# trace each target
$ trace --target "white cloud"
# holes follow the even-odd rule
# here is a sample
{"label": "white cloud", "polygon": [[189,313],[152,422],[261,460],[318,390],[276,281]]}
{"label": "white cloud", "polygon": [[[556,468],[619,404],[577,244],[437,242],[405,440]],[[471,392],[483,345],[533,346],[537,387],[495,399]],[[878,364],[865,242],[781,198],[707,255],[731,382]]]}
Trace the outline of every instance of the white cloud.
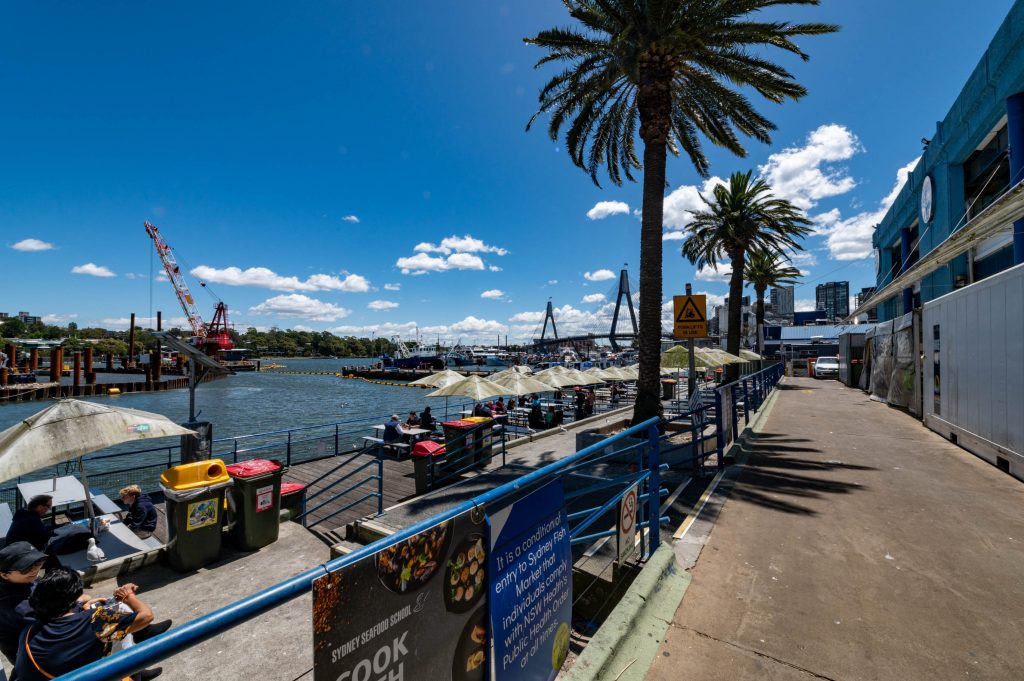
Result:
{"label": "white cloud", "polygon": [[479,256],[468,253],[454,253],[447,257],[430,256],[425,252],[420,252],[413,256],[399,258],[395,265],[401,269],[402,274],[422,275],[431,272],[441,272],[449,270],[485,270],[484,263]]}
{"label": "white cloud", "polygon": [[129,272],[124,274],[125,278],[130,280],[145,279],[147,275],[140,273],[135,273]]}
{"label": "white cloud", "polygon": [[372,310],[379,311],[393,309],[399,307],[399,303],[385,300],[375,300],[368,303],[367,307]]}
{"label": "white cloud", "polygon": [[397,283],[385,283],[383,288],[388,291],[401,291],[401,284]]}
{"label": "white cloud", "polygon": [[471,315],[464,319],[449,326],[449,331],[453,333],[472,334],[479,334],[506,333],[509,327],[495,320],[489,320],[479,319]]}
{"label": "white cloud", "polygon": [[518,313],[509,318],[511,322],[530,323],[539,323],[544,319],[545,313],[541,312],[528,311]]}
{"label": "white cloud", "polygon": [[316,321],[335,321],[351,315],[351,310],[342,307],[300,294],[278,295],[248,309],[249,313],[257,315],[271,315],[300,318]]}
{"label": "white cloud", "polygon": [[37,252],[55,249],[55,245],[35,238],[26,238],[10,246],[14,250],[25,252]]}
{"label": "white cloud", "polygon": [[42,322],[47,325],[63,325],[78,318],[78,314],[56,314],[53,313],[42,316]]}
{"label": "white cloud", "polygon": [[547,284],[550,285],[556,285],[558,284],[558,280],[554,279],[550,280],[548,280]]}
{"label": "white cloud", "polygon": [[105,278],[110,277],[114,277],[117,275],[108,268],[104,266],[99,266],[91,262],[85,264],[73,267],[71,271],[73,273]]}
{"label": "white cloud", "polygon": [[596,293],[583,296],[581,303],[590,304],[598,302],[602,302],[606,300],[606,295],[601,293]]}
{"label": "white cloud", "polygon": [[794,310],[797,312],[801,312],[814,311],[816,308],[816,301],[807,299],[798,299],[794,301]]}
{"label": "white cloud", "polygon": [[836,168],[833,164],[851,159],[856,153],[863,151],[863,147],[855,135],[845,126],[834,124],[826,124],[809,133],[804,146],[788,148],[769,156],[768,161],[757,169],[771,186],[775,195],[789,200],[795,205],[805,210],[813,208],[822,199],[844,194],[856,187],[856,182],[845,168]]}
{"label": "white cloud", "polygon": [[344,221],[351,223],[356,224],[360,223],[360,219],[355,215],[348,215],[341,218]]}
{"label": "white cloud", "polygon": [[[88,322],[88,326],[96,326],[112,330],[121,330],[130,328],[130,317],[121,317],[119,318],[105,318],[98,320],[93,320]],[[176,317],[166,318],[162,318],[162,325],[164,329],[178,328],[185,329],[190,329],[188,320],[184,317]],[[136,328],[156,328],[156,317],[144,317],[136,316]]]}
{"label": "white cloud", "polygon": [[[714,187],[720,184],[725,184],[724,180],[718,177],[711,177],[699,188],[692,185],[683,185],[674,190],[664,199],[663,210],[663,223],[665,227],[674,228],[669,234],[677,232],[688,225],[692,220],[692,213],[707,209],[707,205],[701,197],[710,197]],[[678,240],[664,237],[665,240]]]}
{"label": "white cloud", "polygon": [[349,274],[342,278],[325,274],[313,274],[304,281],[294,276],[283,276],[265,267],[253,267],[243,270],[234,266],[221,269],[203,265],[191,269],[191,274],[199,279],[214,283],[235,286],[248,286],[265,288],[280,291],[325,291],[366,292],[370,288],[368,280],[361,275]]}
{"label": "white cloud", "polygon": [[588,281],[597,282],[615,279],[615,273],[607,269],[601,269],[591,272],[586,272],[583,277]]}
{"label": "white cloud", "polygon": [[498,289],[491,289],[485,291],[481,293],[480,297],[486,299],[490,299],[495,300],[503,298],[504,292]]}
{"label": "white cloud", "polygon": [[453,235],[445,238],[437,245],[427,242],[422,242],[413,248],[416,253],[440,253],[447,255],[453,253],[492,253],[503,256],[509,253],[506,249],[489,245],[469,235],[459,236]]}
{"label": "white cloud", "polygon": [[616,214],[628,214],[630,209],[627,203],[619,201],[599,201],[594,207],[587,211],[586,216],[591,220],[600,220]]}
{"label": "white cloud", "polygon": [[716,306],[724,305],[726,297],[725,295],[716,294],[705,291],[701,291],[696,294],[706,296],[706,302],[708,313],[709,315]]}
{"label": "white cloud", "polygon": [[680,241],[686,239],[687,233],[682,231],[671,231],[663,233],[663,241]]}
{"label": "white cloud", "polygon": [[500,267],[495,265],[488,265],[488,270],[492,272],[500,272],[504,269]]}
{"label": "white cloud", "polygon": [[695,274],[695,278],[702,281],[724,283],[728,283],[730,277],[732,272],[732,268],[731,264],[719,261],[717,268],[713,268],[706,266],[699,269]]}
{"label": "white cloud", "polygon": [[872,238],[875,228],[885,216],[920,159],[919,157],[898,170],[894,186],[888,195],[883,198],[876,210],[859,213],[843,220],[840,210],[834,209],[814,217],[818,233],[827,236],[826,244],[833,259],[844,261],[858,260],[870,257],[872,253]]}

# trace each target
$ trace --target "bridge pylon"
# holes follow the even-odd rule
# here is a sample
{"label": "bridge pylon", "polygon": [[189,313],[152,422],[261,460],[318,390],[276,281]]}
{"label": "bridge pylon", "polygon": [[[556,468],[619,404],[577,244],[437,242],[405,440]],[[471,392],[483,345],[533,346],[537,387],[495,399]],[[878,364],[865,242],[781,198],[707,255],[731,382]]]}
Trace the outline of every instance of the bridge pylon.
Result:
{"label": "bridge pylon", "polygon": [[553,314],[553,307],[551,301],[549,300],[546,305],[546,309],[543,328],[540,338],[541,342],[545,340],[549,320],[550,322],[554,339],[558,339],[558,335]]}
{"label": "bridge pylon", "polygon": [[638,326],[629,285],[628,270],[624,268],[620,271],[619,284],[618,289],[609,338],[613,350],[617,352],[620,349],[616,340],[623,298],[625,299],[631,321],[632,333],[634,336],[638,335]]}

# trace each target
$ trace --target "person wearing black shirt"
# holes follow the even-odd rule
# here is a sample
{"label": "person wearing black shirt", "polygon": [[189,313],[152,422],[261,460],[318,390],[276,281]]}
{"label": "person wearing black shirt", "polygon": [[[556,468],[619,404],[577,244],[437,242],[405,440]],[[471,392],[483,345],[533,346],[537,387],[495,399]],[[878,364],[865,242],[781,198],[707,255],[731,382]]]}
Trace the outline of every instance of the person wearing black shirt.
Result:
{"label": "person wearing black shirt", "polygon": [[428,405],[420,415],[420,427],[429,431],[433,431],[434,429],[435,420],[431,413],[431,407]]}
{"label": "person wearing black shirt", "polygon": [[26,542],[15,542],[4,547],[0,552],[0,651],[13,665],[16,660],[20,633],[35,621],[28,601],[32,586],[47,558],[46,554],[36,550],[32,545]]}
{"label": "person wearing black shirt", "polygon": [[53,535],[53,530],[43,522],[43,517],[52,509],[52,497],[47,495],[38,495],[29,500],[26,508],[16,511],[6,537],[6,545],[22,541],[27,542],[40,551],[44,551],[50,539]]}
{"label": "person wearing black shirt", "polygon": [[142,492],[138,485],[130,485],[120,490],[121,501],[129,507],[128,514],[123,523],[142,539],[148,539],[156,529],[158,520],[158,513],[150,497]]}

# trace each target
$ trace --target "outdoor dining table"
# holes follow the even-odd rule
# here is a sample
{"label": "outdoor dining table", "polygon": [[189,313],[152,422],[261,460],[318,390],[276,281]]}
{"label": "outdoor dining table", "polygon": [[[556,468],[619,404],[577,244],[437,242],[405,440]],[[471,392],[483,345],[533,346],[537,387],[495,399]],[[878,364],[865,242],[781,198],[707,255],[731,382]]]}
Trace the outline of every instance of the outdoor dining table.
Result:
{"label": "outdoor dining table", "polygon": [[158,549],[163,546],[159,540],[154,537],[141,539],[124,524],[116,515],[108,514],[98,517],[96,521],[105,520],[110,521],[106,529],[95,534],[97,546],[105,553],[105,559],[100,563],[94,563],[87,558],[85,549],[72,553],[57,556],[63,565],[81,572],[85,572],[94,566],[152,550]]}
{"label": "outdoor dining table", "polygon": [[86,499],[85,489],[79,480],[73,476],[63,476],[55,478],[19,483],[17,487],[23,499],[26,503],[34,497],[40,495],[52,496],[52,503],[53,507],[64,506],[79,503],[84,503]]}
{"label": "outdoor dining table", "polygon": [[[403,425],[402,427],[405,434],[409,435],[411,440],[415,441],[431,433],[430,430]],[[379,424],[372,426],[374,431],[381,432],[385,431],[385,425]]]}

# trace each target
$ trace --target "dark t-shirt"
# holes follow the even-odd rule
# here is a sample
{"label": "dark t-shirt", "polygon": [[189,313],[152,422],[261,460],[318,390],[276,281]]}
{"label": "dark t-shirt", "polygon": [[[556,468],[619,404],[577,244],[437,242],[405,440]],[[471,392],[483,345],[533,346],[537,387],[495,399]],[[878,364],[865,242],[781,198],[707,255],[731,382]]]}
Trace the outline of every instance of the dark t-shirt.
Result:
{"label": "dark t-shirt", "polygon": [[[108,655],[113,643],[124,638],[136,617],[136,613],[121,610],[119,604],[114,603],[85,611],[77,603],[72,613],[44,623],[36,622],[23,632],[19,644],[15,667],[19,681],[42,681],[65,674]],[[31,654],[30,658],[26,649],[26,636]],[[37,666],[48,673],[50,678],[40,672]]]}
{"label": "dark t-shirt", "polygon": [[26,541],[40,551],[44,551],[49,540],[53,536],[53,531],[45,525],[42,519],[37,512],[26,509],[20,509],[14,513],[11,525],[6,536],[6,545],[21,541]]}
{"label": "dark t-shirt", "polygon": [[0,652],[13,664],[16,658],[20,635],[25,628],[34,622],[31,609],[27,601],[31,592],[31,584],[18,584],[0,580]]}
{"label": "dark t-shirt", "polygon": [[150,497],[145,494],[141,494],[130,507],[128,517],[125,522],[129,529],[135,530],[152,532],[156,529],[158,518],[158,513]]}

